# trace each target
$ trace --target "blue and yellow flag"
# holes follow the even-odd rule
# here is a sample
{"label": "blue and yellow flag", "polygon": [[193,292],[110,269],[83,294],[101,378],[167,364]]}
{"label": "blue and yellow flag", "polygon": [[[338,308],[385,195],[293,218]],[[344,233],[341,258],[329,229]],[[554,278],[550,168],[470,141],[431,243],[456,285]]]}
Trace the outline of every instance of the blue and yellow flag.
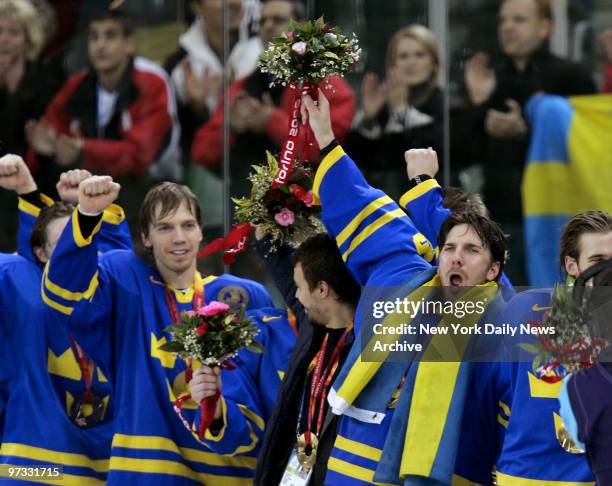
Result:
{"label": "blue and yellow flag", "polygon": [[565,98],[551,95],[536,95],[529,100],[524,111],[531,127],[532,136],[522,183],[522,198],[525,221],[525,241],[530,285],[550,286],[561,279],[559,264],[559,242],[563,226],[572,216],[582,211],[597,209],[612,212],[612,95],[594,95]]}

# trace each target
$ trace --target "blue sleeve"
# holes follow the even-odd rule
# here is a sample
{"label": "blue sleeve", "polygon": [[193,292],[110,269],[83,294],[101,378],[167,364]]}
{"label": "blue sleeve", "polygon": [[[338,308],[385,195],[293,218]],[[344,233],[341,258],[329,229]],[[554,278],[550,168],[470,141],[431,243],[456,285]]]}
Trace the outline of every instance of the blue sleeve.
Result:
{"label": "blue sleeve", "polygon": [[104,211],[102,224],[99,235],[97,239],[98,249],[100,253],[105,253],[109,251],[119,249],[132,250],[132,240],[129,228],[123,208],[117,205],[113,204]]}
{"label": "blue sleeve", "polygon": [[113,304],[112,299],[112,289],[114,282],[108,269],[108,259],[102,256],[99,267],[97,245],[94,238],[102,224],[102,218],[88,238],[83,237],[75,209],[59,240],[50,260],[43,273],[41,289],[42,298],[49,310],[49,317],[55,325],[68,325],[70,331],[85,351],[101,368],[107,376],[111,373],[112,360],[110,330],[112,323]]}
{"label": "blue sleeve", "polygon": [[406,209],[416,227],[433,246],[435,249],[435,255],[423,255],[427,261],[432,262],[438,253],[437,243],[440,230],[443,224],[452,212],[443,205],[444,199],[442,189],[435,179],[429,179],[406,192],[400,199],[400,206]]}
{"label": "blue sleeve", "polygon": [[343,259],[359,285],[398,285],[412,275],[431,267],[419,254],[414,245],[414,238],[418,233],[412,221],[398,205],[383,192],[369,185],[353,161],[340,146],[336,146],[321,161],[316,174],[313,189],[316,203],[321,204],[323,222],[330,236],[335,239]]}

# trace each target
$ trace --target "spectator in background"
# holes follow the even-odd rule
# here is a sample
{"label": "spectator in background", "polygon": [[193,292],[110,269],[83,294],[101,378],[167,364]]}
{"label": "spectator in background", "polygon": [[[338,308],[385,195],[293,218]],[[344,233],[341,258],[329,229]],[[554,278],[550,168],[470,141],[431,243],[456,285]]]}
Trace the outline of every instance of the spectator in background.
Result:
{"label": "spectator in background", "polygon": [[361,107],[357,114],[353,128],[347,139],[347,150],[355,156],[355,161],[374,178],[381,177],[379,184],[389,195],[397,200],[403,192],[404,152],[411,148],[431,147],[443,158],[443,96],[438,79],[440,63],[437,43],[433,32],[421,25],[411,25],[396,32],[389,41],[386,59],[387,74],[385,82],[380,82],[376,74],[368,72],[363,79]]}
{"label": "spectator in background", "polygon": [[603,74],[604,80],[602,88],[602,93],[612,93],[612,28],[601,33],[598,38],[604,54]]}
{"label": "spectator in background", "polygon": [[521,196],[520,191],[522,175],[529,140],[528,129],[522,114],[522,108],[531,95],[539,91],[566,96],[594,93],[596,88],[590,73],[579,65],[551,54],[547,48],[553,22],[549,0],[504,0],[500,6],[498,22],[498,37],[503,55],[501,59],[491,60],[487,54],[480,52],[468,61],[465,72],[465,82],[469,101],[460,123],[453,127],[458,140],[470,142],[456,148],[469,151],[461,156],[454,152],[452,157],[483,164],[485,178],[484,197],[494,219],[499,222],[510,235],[509,243],[510,251],[508,274],[515,285],[526,284],[523,241]]}
{"label": "spectator in background", "polygon": [[[0,0],[0,110],[3,120],[0,124],[0,153],[11,153],[25,156],[27,147],[25,127],[28,120],[40,117],[50,100],[63,82],[62,74],[50,70],[37,61],[44,42],[43,30],[36,11],[28,0]],[[14,198],[7,198],[4,192],[0,196],[0,248],[4,251],[14,251],[14,237],[17,227],[17,210]]]}
{"label": "spectator in background", "polygon": [[130,20],[119,10],[105,10],[92,18],[89,23],[88,51],[91,67],[69,79],[51,103],[42,119],[29,125],[28,138],[34,154],[30,154],[29,163],[38,173],[39,181],[57,180],[57,174],[69,168],[81,167],[96,173],[111,174],[123,184],[125,193],[121,201],[125,207],[137,207],[153,180],[175,180],[181,177],[178,143],[179,133],[174,96],[166,73],[148,60],[134,56],[135,47]]}
{"label": "spectator in background", "polygon": [[[230,137],[231,183],[231,192],[233,196],[244,196],[250,193],[250,184],[246,178],[249,174],[251,165],[265,160],[265,151],[278,152],[287,135],[288,122],[295,92],[294,88],[281,86],[269,87],[270,77],[258,69],[249,76],[233,83],[229,88],[231,133]],[[198,163],[211,168],[219,168],[223,165],[222,154],[222,131],[223,107],[219,104],[212,118],[196,132],[192,148],[192,158]],[[268,0],[263,5],[260,29],[261,44],[265,45],[286,31],[292,18],[301,22],[304,18],[304,7],[301,2],[289,0]],[[354,95],[347,83],[339,77],[329,77],[323,85],[329,84],[330,88],[323,88],[330,102],[333,128],[338,138],[343,139],[349,129],[354,113]],[[319,148],[313,140],[312,146],[307,147],[305,159],[316,163],[319,159]]]}
{"label": "spectator in background", "polygon": [[[189,152],[195,130],[209,119],[220,99],[223,67],[223,0],[200,0],[192,2],[192,8],[197,18],[188,30],[179,39],[180,49],[166,60],[164,67],[170,74],[177,93],[180,120],[182,129],[182,145],[185,155]],[[230,53],[228,60],[230,73],[233,79],[239,79],[245,77],[255,69],[259,56],[263,49],[259,37],[248,38],[248,32],[244,22],[243,0],[228,0],[229,16]]]}

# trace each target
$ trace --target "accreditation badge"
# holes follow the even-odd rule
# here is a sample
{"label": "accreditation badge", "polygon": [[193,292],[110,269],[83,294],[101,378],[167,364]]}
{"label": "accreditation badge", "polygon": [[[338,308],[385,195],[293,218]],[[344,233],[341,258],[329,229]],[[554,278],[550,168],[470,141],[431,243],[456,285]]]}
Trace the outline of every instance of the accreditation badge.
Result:
{"label": "accreditation badge", "polygon": [[312,468],[306,468],[299,462],[296,450],[294,449],[287,464],[285,471],[281,480],[278,486],[306,486],[308,483],[312,472]]}

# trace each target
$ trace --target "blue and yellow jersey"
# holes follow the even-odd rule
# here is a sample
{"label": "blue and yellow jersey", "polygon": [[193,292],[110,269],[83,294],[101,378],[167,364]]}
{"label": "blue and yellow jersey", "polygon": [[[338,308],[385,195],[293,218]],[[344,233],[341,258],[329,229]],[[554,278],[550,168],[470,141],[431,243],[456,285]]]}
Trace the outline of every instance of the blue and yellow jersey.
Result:
{"label": "blue and yellow jersey", "polygon": [[[105,416],[100,424],[87,429],[79,428],[69,417],[69,411],[74,399],[85,391],[79,367],[73,353],[66,328],[49,322],[46,309],[40,297],[41,269],[21,256],[0,259],[0,321],[7,337],[4,344],[10,352],[2,354],[3,366],[9,365],[11,371],[8,386],[8,398],[4,431],[0,453],[0,464],[26,467],[35,465],[63,466],[63,484],[104,484],[108,464],[113,427],[110,410],[104,410]],[[111,395],[110,384],[101,380],[97,368],[90,361],[89,366],[94,375],[93,392],[104,400],[104,408],[108,407]]]}
{"label": "blue and yellow jersey", "polygon": [[[212,450],[220,454],[258,456],[265,426],[272,412],[296,339],[296,334],[288,319],[286,310],[271,308],[265,308],[260,310],[248,311],[248,315],[259,329],[259,333],[256,338],[266,350],[262,353],[255,353],[246,349],[241,350],[233,361],[236,367],[232,370],[222,370],[222,410],[223,426],[215,435],[208,431],[205,436],[205,444]],[[194,421],[194,432],[198,431],[199,410]]]}
{"label": "blue and yellow jersey", "polygon": [[[166,288],[158,272],[129,251],[114,251],[102,255],[98,264],[96,237],[101,222],[87,239],[83,237],[75,211],[54,252],[41,288],[44,300],[56,315],[63,318],[79,343],[100,366],[105,376],[113,383],[115,424],[107,484],[148,484],[157,483],[174,485],[222,482],[228,485],[249,483],[255,464],[255,458],[242,456],[223,456],[198,443],[173,410],[173,401],[186,390],[185,377],[186,363],[175,354],[158,349],[169,338],[163,330],[173,321],[166,302]],[[253,309],[272,306],[270,297],[260,284],[228,275],[202,277],[195,275],[198,284],[203,286],[205,301],[220,300]],[[192,309],[193,289],[173,292],[179,312]],[[185,418],[192,422],[197,405],[189,401],[184,407]]]}
{"label": "blue and yellow jersey", "polygon": [[[476,399],[472,402],[465,402],[472,374],[471,366],[453,362],[446,368],[427,362],[424,367],[417,363],[369,362],[360,358],[360,320],[368,312],[360,307],[365,304],[362,296],[355,318],[356,340],[328,398],[335,412],[342,414],[337,438],[329,460],[326,484],[372,484],[379,480],[383,482],[395,482],[407,476],[435,478],[448,475],[452,478],[456,450],[462,428],[461,419],[464,402],[476,406],[490,406],[494,429],[499,404]],[[425,235],[416,229],[410,217],[383,192],[370,186],[355,165],[339,146],[335,146],[323,159],[318,169],[313,190],[323,209],[323,221],[331,237],[335,238],[346,265],[361,285],[374,286],[402,286],[403,295],[414,294],[426,298],[433,288],[440,285],[436,272],[426,259],[434,260],[434,251]],[[423,414],[429,417],[427,439],[419,438],[419,418]],[[440,406],[430,415],[432,395]],[[418,240],[430,248],[427,252],[419,248]],[[406,436],[406,449],[403,442],[395,439]],[[485,391],[477,391],[484,397]]]}
{"label": "blue and yellow jersey", "polygon": [[[415,225],[425,239],[415,239],[415,245],[424,259],[433,264],[437,264],[439,249],[437,245],[439,232],[443,224],[451,214],[450,210],[444,206],[444,199],[443,190],[435,179],[429,179],[409,190],[400,199],[400,205],[407,211]],[[505,300],[509,300],[516,293],[507,275],[503,271],[499,281],[501,291]],[[433,251],[428,250],[433,247]]]}
{"label": "blue and yellow jersey", "polygon": [[[561,422],[557,397],[563,382],[549,383],[538,378],[534,373],[531,362],[500,363],[500,365],[511,372],[512,402],[511,414],[506,421],[507,425],[502,451],[497,463],[497,483],[501,486],[527,485],[542,486],[549,485],[578,486],[594,484],[594,478],[588,466],[585,455],[566,452],[562,447],[557,437]],[[506,322],[514,324],[527,324],[530,320],[541,321],[544,312],[550,308],[550,289],[537,289],[519,293],[509,302],[504,310],[499,316],[499,322]]]}
{"label": "blue and yellow jersey", "polygon": [[[39,193],[40,204],[34,204],[19,198],[19,213],[18,250],[24,256],[6,256],[0,263],[3,283],[1,321],[6,340],[2,341],[6,349],[2,356],[3,381],[6,386],[2,393],[8,400],[6,404],[6,424],[0,460],[4,464],[21,466],[40,465],[63,465],[65,484],[103,484],[106,477],[113,427],[112,421],[111,384],[103,373],[90,358],[86,364],[92,377],[92,393],[102,401],[101,423],[83,430],[69,418],[86,389],[78,363],[67,330],[48,313],[41,298],[40,287],[43,270],[36,262],[29,245],[30,235],[41,207],[50,205],[54,202]],[[105,250],[116,248],[131,248],[131,241],[121,208],[112,206],[105,214],[102,229]]]}
{"label": "blue and yellow jersey", "polygon": [[[118,249],[132,249],[132,242],[130,232],[123,208],[117,204],[113,204],[103,212],[103,220],[99,236],[98,247],[100,253]],[[17,239],[18,247],[18,254],[31,261],[37,264],[37,261],[31,251],[30,244],[30,238],[33,228],[42,208],[53,205],[54,201],[42,193],[38,193],[39,200],[36,204],[20,197],[18,202],[19,220]]]}

